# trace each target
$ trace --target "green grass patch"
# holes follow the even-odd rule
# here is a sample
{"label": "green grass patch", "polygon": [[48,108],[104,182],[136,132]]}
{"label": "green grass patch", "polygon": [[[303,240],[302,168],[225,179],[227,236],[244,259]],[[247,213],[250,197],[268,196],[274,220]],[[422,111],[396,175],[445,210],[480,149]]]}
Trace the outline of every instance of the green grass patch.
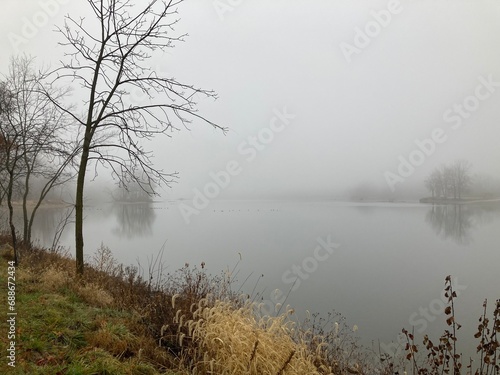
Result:
{"label": "green grass patch", "polygon": [[[2,356],[0,367],[0,374],[45,374],[49,375],[60,374],[165,374],[158,365],[146,357],[141,357],[142,346],[154,345],[152,338],[140,337],[140,332],[132,332],[137,326],[138,315],[122,309],[92,306],[75,292],[74,288],[68,285],[49,286],[30,276],[23,264],[17,269],[16,280],[16,368],[8,366],[6,356]],[[7,261],[2,259],[2,269],[0,273],[0,283],[2,287],[0,302],[1,306],[7,306]],[[5,318],[1,320],[0,327],[2,348],[8,347],[7,333],[9,328]]]}

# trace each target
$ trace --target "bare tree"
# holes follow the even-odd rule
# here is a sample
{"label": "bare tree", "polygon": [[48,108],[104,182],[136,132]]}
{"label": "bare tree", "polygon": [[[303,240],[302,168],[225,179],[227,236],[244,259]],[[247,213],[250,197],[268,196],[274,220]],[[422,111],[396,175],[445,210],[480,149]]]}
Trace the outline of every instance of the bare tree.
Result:
{"label": "bare tree", "polygon": [[432,198],[438,198],[442,196],[443,194],[444,185],[443,176],[441,170],[437,169],[435,169],[431,174],[428,179],[425,180],[425,185],[427,189],[431,192]]}
{"label": "bare tree", "polygon": [[[0,206],[1,206],[6,195],[7,191],[6,185],[7,177],[6,179],[7,173],[5,166],[7,156],[9,147],[8,142],[0,132]],[[11,110],[10,109],[10,94],[6,87],[5,82],[0,82],[0,128],[2,128],[6,122],[7,111]]]}
{"label": "bare tree", "polygon": [[[53,98],[64,96],[67,91],[57,91],[43,86],[42,78],[43,74],[35,72],[32,59],[25,57],[18,57],[12,59],[4,84],[9,93],[9,110],[5,112],[0,129],[0,135],[3,141],[5,153],[1,161],[7,176],[2,187],[5,191],[9,208],[9,223],[15,251],[17,251],[17,237],[13,219],[14,212],[12,205],[15,190],[18,194],[22,201],[23,241],[27,246],[31,246],[31,232],[36,213],[41,204],[51,189],[68,181],[75,173],[67,173],[68,167],[72,161],[74,148],[71,141],[63,138],[63,134],[68,131],[67,115],[58,109],[46,95],[46,91]],[[43,180],[40,190],[35,197],[33,204],[28,207],[32,181],[33,177]]]}
{"label": "bare tree", "polygon": [[472,178],[470,174],[471,164],[467,160],[461,159],[455,161],[451,166],[452,174],[455,182],[456,188],[456,194],[458,197],[458,199],[461,199],[463,193],[467,191],[470,186],[472,182]]}
{"label": "bare tree", "polygon": [[7,198],[9,223],[14,250],[14,261],[17,266],[18,262],[17,241],[16,234],[16,229],[13,220],[14,212],[12,202],[14,187],[14,182],[17,175],[17,162],[22,158],[19,154],[19,148],[17,142],[17,136],[8,131],[9,127],[9,115],[13,110],[13,95],[8,88],[4,81],[0,85],[1,92],[0,97],[0,131],[1,157],[2,165],[0,171],[2,175],[0,179],[1,181],[1,187],[4,192],[3,197]]}
{"label": "bare tree", "polygon": [[[135,6],[131,0],[86,0],[93,14],[92,20],[66,16],[64,27],[58,29],[64,41],[60,44],[66,48],[65,59],[54,73],[55,81],[71,81],[79,84],[80,92],[85,98],[83,113],[65,109],[82,128],[81,145],[76,192],[75,221],[76,265],[78,273],[83,273],[83,226],[84,186],[87,169],[91,162],[95,160],[94,169],[99,164],[106,166],[122,186],[134,182],[148,191],[158,184],[169,184],[175,176],[154,167],[151,161],[152,154],[143,148],[141,141],[150,139],[159,134],[168,134],[179,125],[186,125],[196,118],[224,132],[223,128],[197,113],[195,100],[198,95],[215,98],[214,92],[178,82],[175,78],[159,76],[147,63],[150,58],[174,46],[174,42],[183,41],[184,35],[176,35],[174,27],[178,21],[176,8],[182,1],[147,0]],[[133,89],[148,99],[147,103],[134,103],[131,93]],[[61,101],[53,100],[63,110],[66,104]]]}
{"label": "bare tree", "polygon": [[446,198],[450,198],[451,196],[456,197],[456,186],[454,178],[453,173],[450,167],[444,164],[441,168],[442,177],[443,181],[443,197]]}
{"label": "bare tree", "polygon": [[468,161],[461,159],[449,165],[444,165],[439,168],[436,168],[425,181],[425,186],[431,193],[433,198],[438,198],[442,197],[445,198],[461,199],[463,195],[469,188],[472,182],[472,178],[470,174],[471,165]]}

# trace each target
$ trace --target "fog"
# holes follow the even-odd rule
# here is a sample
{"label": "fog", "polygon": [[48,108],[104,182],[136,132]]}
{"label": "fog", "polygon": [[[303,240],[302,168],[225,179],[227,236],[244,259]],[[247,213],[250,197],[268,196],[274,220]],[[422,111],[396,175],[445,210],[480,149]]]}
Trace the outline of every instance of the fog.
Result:
{"label": "fog", "polygon": [[[422,182],[433,168],[457,159],[471,161],[473,172],[499,177],[500,57],[500,4],[493,1],[304,1],[266,1],[192,0],[180,4],[176,32],[189,34],[183,43],[149,62],[156,70],[185,83],[215,90],[219,97],[216,101],[198,98],[199,114],[229,129],[226,136],[198,120],[169,137],[160,137],[144,145],[155,152],[154,165],[168,172],[179,172],[179,180],[169,188],[159,189],[166,199],[193,199],[196,190],[202,191],[217,176],[228,176],[216,197],[222,199],[337,199],[358,197],[361,190],[367,198],[415,199],[426,193]],[[9,57],[19,52],[37,56],[37,64],[55,64],[64,55],[53,26],[62,24],[64,14],[85,15],[85,2],[54,0],[22,1],[4,0],[0,24],[0,71],[6,74]],[[107,184],[109,180],[104,169],[93,184]],[[75,103],[81,100],[75,87]],[[136,101],[146,100],[137,95]]]}

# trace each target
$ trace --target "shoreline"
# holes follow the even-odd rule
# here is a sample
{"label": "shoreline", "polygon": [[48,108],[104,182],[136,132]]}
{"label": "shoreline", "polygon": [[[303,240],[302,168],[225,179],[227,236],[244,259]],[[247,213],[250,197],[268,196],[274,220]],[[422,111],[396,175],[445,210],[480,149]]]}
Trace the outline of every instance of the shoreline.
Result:
{"label": "shoreline", "polygon": [[500,202],[500,198],[492,198],[488,199],[482,198],[472,198],[452,199],[434,198],[430,197],[420,198],[419,202],[425,204],[452,204],[457,205],[470,204],[481,203]]}
{"label": "shoreline", "polygon": [[[475,198],[449,199],[427,197],[417,199],[361,199],[357,200],[353,199],[312,200],[296,200],[292,202],[328,202],[362,204],[379,204],[383,203],[388,204],[430,204],[453,205],[474,204],[493,203],[500,202],[500,198]],[[133,205],[158,204],[163,202],[178,203],[184,202],[182,200],[156,200],[152,201],[111,201],[99,202],[99,204],[114,205],[126,205],[131,206]],[[73,206],[74,203],[57,200],[54,201],[50,200],[42,202],[39,208],[65,208]],[[11,203],[16,208],[22,207],[22,201],[15,201]],[[33,201],[27,201],[27,207],[32,208],[37,204]],[[250,202],[260,201],[264,202],[269,200],[235,200]],[[85,207],[91,207],[95,205],[95,201],[94,204],[85,203]],[[3,203],[1,207],[5,207]],[[281,200],[275,200],[281,202]],[[226,200],[230,201],[234,200]]]}

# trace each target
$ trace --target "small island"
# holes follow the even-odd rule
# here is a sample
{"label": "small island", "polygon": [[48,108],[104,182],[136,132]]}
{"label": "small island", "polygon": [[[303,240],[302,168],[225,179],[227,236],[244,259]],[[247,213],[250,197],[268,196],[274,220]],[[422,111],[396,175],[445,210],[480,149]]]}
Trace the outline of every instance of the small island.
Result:
{"label": "small island", "polygon": [[439,167],[433,170],[429,176],[425,181],[425,186],[432,196],[419,199],[420,203],[433,204],[464,204],[490,202],[500,201],[500,196],[493,191],[489,191],[483,187],[482,192],[471,188],[475,185],[484,185],[484,183],[478,184],[478,178],[473,176],[471,172],[471,164],[466,160],[460,159],[450,164]]}

